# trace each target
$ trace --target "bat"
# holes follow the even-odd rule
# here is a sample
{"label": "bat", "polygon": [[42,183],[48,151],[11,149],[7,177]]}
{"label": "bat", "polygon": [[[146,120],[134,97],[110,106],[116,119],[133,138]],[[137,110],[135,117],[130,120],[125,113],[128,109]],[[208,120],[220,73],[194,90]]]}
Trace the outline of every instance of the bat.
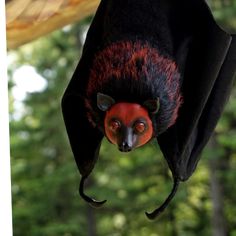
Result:
{"label": "bat", "polygon": [[180,1],[168,0],[102,0],[99,6],[88,31],[81,58],[62,99],[62,111],[71,147],[79,170],[81,175],[80,192],[81,197],[95,207],[101,206],[106,201],[97,201],[87,196],[84,192],[84,182],[92,171],[97,161],[102,140],[104,136],[122,152],[128,152],[147,143],[152,139],[156,139],[172,173],[173,179],[173,189],[162,205],[150,213],[146,213],[148,218],[153,219],[159,215],[167,206],[174,196],[181,181],[186,181],[193,173],[200,158],[200,154],[207,143],[222,113],[230,93],[236,68],[236,36],[227,33],[217,25],[208,6],[204,0],[184,0]]}

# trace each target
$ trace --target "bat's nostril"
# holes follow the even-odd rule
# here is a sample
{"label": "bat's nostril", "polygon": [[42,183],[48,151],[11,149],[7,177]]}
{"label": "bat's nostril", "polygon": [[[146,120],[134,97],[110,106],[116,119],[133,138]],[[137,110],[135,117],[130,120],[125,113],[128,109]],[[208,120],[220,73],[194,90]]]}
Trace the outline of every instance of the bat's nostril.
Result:
{"label": "bat's nostril", "polygon": [[122,142],[120,146],[119,144],[119,150],[123,152],[129,152],[133,149],[132,148],[127,142]]}

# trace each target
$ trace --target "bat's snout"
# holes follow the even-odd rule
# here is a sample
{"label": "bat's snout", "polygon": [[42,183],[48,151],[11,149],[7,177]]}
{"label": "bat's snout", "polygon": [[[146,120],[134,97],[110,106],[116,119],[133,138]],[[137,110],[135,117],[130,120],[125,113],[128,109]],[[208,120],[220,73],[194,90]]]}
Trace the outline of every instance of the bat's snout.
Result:
{"label": "bat's snout", "polygon": [[130,145],[126,142],[122,142],[118,147],[121,152],[130,152],[132,150],[132,146]]}

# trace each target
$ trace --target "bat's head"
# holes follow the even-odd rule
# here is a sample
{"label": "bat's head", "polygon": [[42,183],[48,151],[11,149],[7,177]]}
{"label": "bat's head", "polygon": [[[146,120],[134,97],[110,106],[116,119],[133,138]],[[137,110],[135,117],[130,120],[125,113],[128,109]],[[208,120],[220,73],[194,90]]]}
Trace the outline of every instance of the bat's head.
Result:
{"label": "bat's head", "polygon": [[107,95],[101,93],[97,93],[97,105],[99,109],[105,112],[104,127],[106,136],[110,142],[118,146],[119,150],[123,152],[128,152],[137,147],[141,146],[145,144],[152,139],[153,135],[153,125],[151,120],[149,114],[156,114],[159,109],[159,99],[149,100],[145,102],[141,105],[136,103],[120,102],[116,103],[114,99]]}
{"label": "bat's head", "polygon": [[[85,103],[87,111],[87,116],[92,125],[104,131],[104,118],[105,112],[110,114],[111,104],[114,105],[119,102],[135,102],[141,105],[138,110],[136,105],[129,107],[128,112],[130,122],[134,117],[131,118],[131,110],[137,116],[145,116],[143,111],[141,115],[141,108],[146,108],[144,101],[152,98],[151,103],[154,107],[154,111],[158,108],[157,97],[161,104],[157,114],[153,115],[148,106],[147,112],[150,116],[156,137],[160,135],[164,132],[176,122],[178,115],[179,109],[183,101],[181,90],[182,77],[180,73],[179,67],[176,63],[175,59],[169,56],[161,54],[157,49],[145,42],[139,41],[135,42],[131,41],[119,41],[106,46],[94,56],[93,62],[89,72],[86,90],[86,99]],[[109,106],[105,106],[104,113],[98,110],[97,103],[97,94],[101,92],[115,98],[114,104],[110,101]],[[128,105],[122,104],[122,109],[112,108],[114,112],[123,112]],[[109,140],[113,140],[106,129],[106,134]],[[139,142],[142,143],[140,134]],[[102,107],[99,103],[98,105]]]}

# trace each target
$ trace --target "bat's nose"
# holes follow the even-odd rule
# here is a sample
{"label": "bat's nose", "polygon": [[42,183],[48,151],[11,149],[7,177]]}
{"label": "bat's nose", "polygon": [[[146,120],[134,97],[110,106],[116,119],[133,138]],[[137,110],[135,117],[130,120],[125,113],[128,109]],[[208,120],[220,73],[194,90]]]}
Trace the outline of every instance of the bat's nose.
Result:
{"label": "bat's nose", "polygon": [[126,142],[122,142],[119,146],[119,150],[122,152],[130,152],[132,150],[132,146],[130,145]]}

